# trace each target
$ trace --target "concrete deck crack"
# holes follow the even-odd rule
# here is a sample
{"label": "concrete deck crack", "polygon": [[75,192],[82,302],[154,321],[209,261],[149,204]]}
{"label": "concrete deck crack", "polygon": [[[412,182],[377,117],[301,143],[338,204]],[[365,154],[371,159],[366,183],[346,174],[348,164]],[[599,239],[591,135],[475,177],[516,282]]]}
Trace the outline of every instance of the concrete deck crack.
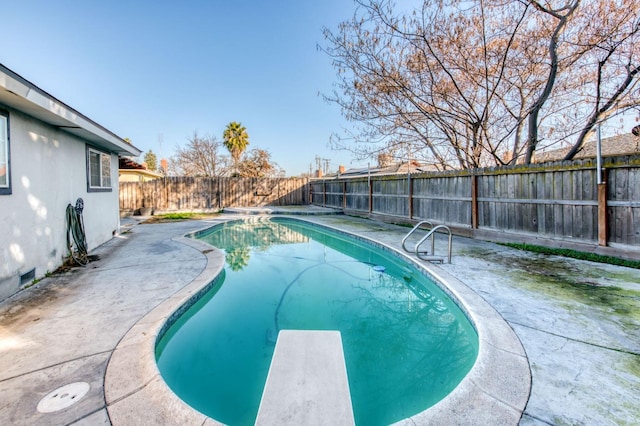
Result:
{"label": "concrete deck crack", "polygon": [[527,413],[525,409],[525,412],[523,413],[523,417],[526,416],[530,418],[534,419],[540,422],[550,426],[554,426],[554,424],[549,422],[534,415]]}
{"label": "concrete deck crack", "polygon": [[491,392],[484,388],[481,384],[482,380],[478,381],[479,380],[472,379],[471,381],[475,387],[479,389],[483,394],[496,401],[517,412],[521,412],[522,408],[518,408],[514,406],[510,403],[499,397],[493,392]]}
{"label": "concrete deck crack", "polygon": [[107,408],[105,404],[97,409],[77,419],[70,423],[67,423],[66,426],[71,426],[77,423],[82,420],[87,418],[94,414],[95,414]]}
{"label": "concrete deck crack", "polygon": [[556,351],[561,351],[565,348],[569,341],[569,339],[565,338],[564,342],[563,343],[560,348],[556,349]]}
{"label": "concrete deck crack", "polygon": [[575,342],[580,343],[599,348],[603,349],[636,356],[640,356],[640,352],[638,352],[621,348],[610,347],[599,344],[578,339],[562,335],[545,330],[540,329],[526,324],[520,323],[513,321],[508,321],[509,323],[537,331],[557,337],[569,340]]}
{"label": "concrete deck crack", "polygon": [[156,374],[143,384],[126,394],[116,399],[115,399],[109,403],[107,403],[107,407],[109,407],[137,393],[148,386],[151,383],[159,377],[159,376],[160,375]]}
{"label": "concrete deck crack", "polygon": [[[516,356],[522,358],[527,358],[526,352],[525,352],[523,348],[523,352],[515,352],[507,348],[497,345],[492,342],[485,340],[484,342],[490,346],[502,352]],[[512,332],[515,333],[515,331]]]}
{"label": "concrete deck crack", "polygon": [[46,366],[32,370],[9,377],[2,379],[0,379],[0,383],[18,378],[24,376],[37,372],[69,363],[99,355],[111,353],[115,349],[109,349],[111,350],[102,351],[90,354],[77,357]]}

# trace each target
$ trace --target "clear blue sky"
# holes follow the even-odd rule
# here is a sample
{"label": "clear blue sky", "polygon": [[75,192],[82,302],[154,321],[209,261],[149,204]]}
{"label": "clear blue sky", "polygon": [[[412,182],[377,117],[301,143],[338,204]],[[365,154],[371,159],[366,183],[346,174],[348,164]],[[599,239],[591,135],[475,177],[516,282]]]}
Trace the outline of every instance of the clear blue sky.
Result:
{"label": "clear blue sky", "polygon": [[327,145],[332,132],[342,133],[349,124],[342,118],[338,106],[324,102],[317,92],[328,93],[336,76],[328,56],[315,48],[318,43],[324,44],[321,27],[334,28],[353,13],[355,6],[351,0],[193,1],[142,1],[20,0],[3,4],[3,35],[0,39],[0,62],[36,85],[123,138],[128,136],[138,148],[168,157],[195,132],[217,136],[221,140],[226,123],[237,120],[246,127],[250,137],[250,146],[270,150],[273,159],[292,176],[307,172],[316,155],[331,159],[330,169],[335,171],[340,163],[348,167],[366,166],[366,161],[354,162],[348,152],[331,150]]}

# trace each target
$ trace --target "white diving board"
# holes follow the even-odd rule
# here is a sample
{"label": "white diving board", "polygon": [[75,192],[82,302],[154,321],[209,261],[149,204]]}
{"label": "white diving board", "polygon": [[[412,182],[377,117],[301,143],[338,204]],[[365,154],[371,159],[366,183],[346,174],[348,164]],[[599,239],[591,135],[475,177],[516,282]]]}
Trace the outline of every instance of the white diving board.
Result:
{"label": "white diving board", "polygon": [[307,426],[320,425],[355,425],[340,331],[283,330],[279,333],[257,416],[256,425],[303,425]]}

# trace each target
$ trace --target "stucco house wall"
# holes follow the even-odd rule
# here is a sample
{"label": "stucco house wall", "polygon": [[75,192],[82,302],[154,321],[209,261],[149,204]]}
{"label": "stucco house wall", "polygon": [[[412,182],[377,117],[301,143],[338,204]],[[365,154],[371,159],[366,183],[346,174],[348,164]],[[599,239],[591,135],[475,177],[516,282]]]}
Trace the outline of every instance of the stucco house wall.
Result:
{"label": "stucco house wall", "polygon": [[[0,109],[8,115],[9,131],[11,194],[0,194],[0,301],[32,282],[32,276],[39,278],[56,269],[63,263],[68,254],[66,242],[66,208],[68,204],[75,205],[76,199],[80,197],[84,200],[83,216],[88,248],[90,250],[111,239],[119,229],[118,170],[118,154],[95,137],[91,140],[68,132],[65,128],[53,125],[8,105],[7,93],[0,93]],[[88,146],[110,156],[111,189],[95,192],[88,187]],[[129,155],[135,155],[137,148],[131,146]]]}

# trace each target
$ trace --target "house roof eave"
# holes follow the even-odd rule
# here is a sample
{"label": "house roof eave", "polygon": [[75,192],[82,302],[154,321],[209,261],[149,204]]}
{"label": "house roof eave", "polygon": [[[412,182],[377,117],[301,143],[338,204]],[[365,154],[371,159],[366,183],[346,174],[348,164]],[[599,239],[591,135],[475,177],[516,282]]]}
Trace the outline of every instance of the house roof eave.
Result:
{"label": "house roof eave", "polygon": [[11,70],[0,64],[0,103],[8,106],[23,113],[36,118],[50,125],[86,140],[93,146],[121,155],[137,156],[141,154],[141,150],[125,141],[107,129],[57,99]]}

